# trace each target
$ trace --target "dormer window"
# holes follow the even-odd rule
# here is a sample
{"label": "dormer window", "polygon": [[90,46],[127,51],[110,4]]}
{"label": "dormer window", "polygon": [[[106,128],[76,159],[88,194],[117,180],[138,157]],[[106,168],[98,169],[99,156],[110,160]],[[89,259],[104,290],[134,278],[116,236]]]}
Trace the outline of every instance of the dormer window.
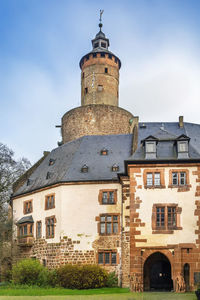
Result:
{"label": "dormer window", "polygon": [[177,143],[177,150],[178,158],[189,158],[189,142],[190,138],[184,135],[182,135],[176,139]]}
{"label": "dormer window", "polygon": [[52,173],[51,172],[47,172],[46,178],[47,180],[51,178],[52,177]]}
{"label": "dormer window", "polygon": [[108,150],[104,148],[103,148],[100,153],[102,155],[108,155]]}
{"label": "dormer window", "polygon": [[49,161],[49,166],[53,165],[55,163],[55,159],[51,159],[51,157]]}
{"label": "dormer window", "polygon": [[158,140],[158,139],[153,136],[148,136],[147,138],[142,141],[144,147],[145,153],[145,159],[156,159],[156,154],[157,150],[156,147]]}
{"label": "dormer window", "polygon": [[28,179],[27,182],[27,186],[31,185],[32,180],[30,179]]}
{"label": "dormer window", "polygon": [[88,166],[85,164],[84,164],[81,169],[82,174],[83,173],[87,173],[88,171]]}
{"label": "dormer window", "polygon": [[118,172],[119,170],[119,166],[115,164],[112,166],[112,172]]}

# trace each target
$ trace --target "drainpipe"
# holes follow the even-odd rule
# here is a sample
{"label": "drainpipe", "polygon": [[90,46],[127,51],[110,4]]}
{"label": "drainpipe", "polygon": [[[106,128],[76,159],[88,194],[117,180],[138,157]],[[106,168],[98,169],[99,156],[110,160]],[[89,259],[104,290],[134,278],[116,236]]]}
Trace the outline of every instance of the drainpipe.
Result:
{"label": "drainpipe", "polygon": [[121,248],[120,263],[120,275],[119,279],[120,287],[122,287],[122,274],[123,276],[122,271],[122,252],[123,246],[122,248],[123,234],[123,186],[122,188],[123,184],[121,180],[121,232],[120,236],[121,240]]}

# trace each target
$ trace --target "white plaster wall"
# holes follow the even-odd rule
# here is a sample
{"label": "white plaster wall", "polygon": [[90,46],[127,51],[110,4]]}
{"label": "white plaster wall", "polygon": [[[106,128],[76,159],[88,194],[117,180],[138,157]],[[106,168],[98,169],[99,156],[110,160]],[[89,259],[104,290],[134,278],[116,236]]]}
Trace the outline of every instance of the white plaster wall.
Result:
{"label": "white plaster wall", "polygon": [[[55,242],[59,242],[62,237],[66,236],[74,241],[80,241],[80,244],[74,244],[75,250],[92,250],[92,242],[98,237],[97,226],[97,222],[94,218],[102,213],[120,213],[121,207],[121,185],[117,183],[115,184],[103,184],[94,184],[72,185],[65,185],[34,193],[29,196],[25,196],[13,200],[13,214],[15,222],[25,216],[32,215],[34,222],[34,238],[36,235],[36,222],[42,220],[42,237],[45,238],[46,232],[45,218],[54,215],[56,216],[55,237],[51,239],[47,239],[47,243]],[[99,190],[102,189],[117,189],[117,205],[100,205],[98,200]],[[45,196],[52,193],[55,193],[55,208],[53,209],[45,210]],[[32,199],[33,203],[33,212],[25,215],[23,213],[23,202]]]}
{"label": "white plaster wall", "polygon": [[[97,225],[98,223],[95,219],[95,217],[102,213],[120,213],[121,207],[121,184],[87,184],[81,185],[62,186],[62,200],[61,217],[62,221],[61,234],[63,236],[67,236],[71,238],[75,241],[80,241],[80,244],[75,244],[74,247],[75,250],[92,250],[92,244],[94,240],[98,237]],[[100,205],[98,200],[99,190],[103,189],[117,189],[117,205]]]}
{"label": "white plaster wall", "polygon": [[[169,182],[169,171],[173,167],[166,167],[164,175],[165,179],[165,184],[166,188],[162,189],[145,189],[143,182],[143,168],[141,177],[136,177],[137,185],[142,185],[142,189],[136,189],[136,197],[140,197],[142,201],[140,205],[139,214],[139,218],[141,218],[141,222],[145,222],[145,227],[140,227],[141,234],[140,239],[147,238],[147,243],[137,243],[137,246],[166,246],[167,244],[188,243],[196,243],[197,235],[195,235],[195,229],[197,229],[197,217],[193,215],[196,208],[195,203],[196,199],[195,195],[196,189],[196,176],[191,173],[196,170],[196,167],[189,167],[189,180],[191,187],[189,191],[183,192],[177,192],[177,188],[168,188]],[[152,234],[152,208],[154,203],[173,203],[178,204],[178,206],[182,208],[182,212],[180,215],[180,226],[184,229],[180,230],[174,230],[174,234]],[[174,167],[172,169],[179,169]],[[163,170],[163,167],[159,168]],[[180,169],[183,169],[181,166]]]}

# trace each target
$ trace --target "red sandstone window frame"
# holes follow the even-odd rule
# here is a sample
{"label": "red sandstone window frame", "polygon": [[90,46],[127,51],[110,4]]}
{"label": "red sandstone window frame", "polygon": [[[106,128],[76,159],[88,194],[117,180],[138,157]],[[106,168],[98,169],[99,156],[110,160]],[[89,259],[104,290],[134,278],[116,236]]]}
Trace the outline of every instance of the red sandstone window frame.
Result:
{"label": "red sandstone window frame", "polygon": [[[189,180],[189,170],[187,169],[170,169],[169,172],[169,183],[168,187],[171,188],[187,188],[191,187]],[[173,184],[173,174],[177,173],[175,174],[177,174],[177,184]],[[185,184],[182,184],[181,181],[181,174],[185,174]]]}
{"label": "red sandstone window frame", "polygon": [[[38,239],[42,237],[42,221],[40,220],[41,221],[37,221],[36,224],[36,238]],[[39,230],[38,229],[40,223],[40,233],[39,235]]]}
{"label": "red sandstone window frame", "polygon": [[55,237],[55,226],[56,220],[55,215],[53,216],[47,217],[45,218],[46,230],[46,239],[53,238]]}
{"label": "red sandstone window frame", "polygon": [[[165,182],[164,173],[164,169],[156,168],[157,169],[153,168],[155,169],[145,169],[143,172],[143,181],[144,187],[145,189],[158,188],[158,189],[161,188],[165,188]],[[152,185],[148,185],[147,182],[147,180],[148,174],[152,174]],[[160,174],[160,185],[156,184],[156,177],[157,175],[155,174]]]}
{"label": "red sandstone window frame", "polygon": [[45,196],[45,210],[47,210],[55,208],[55,193],[52,193]]}
{"label": "red sandstone window frame", "polygon": [[[117,250],[112,250],[108,249],[110,250],[99,249],[97,255],[97,262],[99,265],[108,266],[116,266],[119,262],[118,263],[119,258],[118,260],[118,255]],[[115,258],[115,262],[113,262],[113,255]],[[102,259],[100,261],[100,255],[102,255]]]}
{"label": "red sandstone window frame", "polygon": [[[117,189],[101,189],[103,190],[99,190],[99,194],[98,199],[100,205],[113,205],[117,203]],[[104,195],[108,194],[107,195],[107,202],[105,202],[106,197],[105,199]],[[111,198],[111,192],[113,196]]]}
{"label": "red sandstone window frame", "polygon": [[28,214],[33,212],[33,203],[32,199],[30,200],[24,201],[23,206],[23,212],[24,214]]}
{"label": "red sandstone window frame", "polygon": [[[110,214],[100,214],[97,220],[99,221],[98,226],[98,231],[99,235],[104,236],[116,235],[119,234],[120,230],[120,214],[118,213],[112,213]],[[103,233],[103,228],[105,228],[105,230]],[[103,225],[104,223],[104,227]]]}
{"label": "red sandstone window frame", "polygon": [[173,233],[174,230],[181,230],[182,228],[180,225],[180,215],[182,211],[182,209],[177,205],[179,204],[169,203],[165,204],[161,203],[157,203],[153,205],[152,212],[152,228],[153,232],[151,233],[156,233],[161,234],[159,233],[169,234]]}

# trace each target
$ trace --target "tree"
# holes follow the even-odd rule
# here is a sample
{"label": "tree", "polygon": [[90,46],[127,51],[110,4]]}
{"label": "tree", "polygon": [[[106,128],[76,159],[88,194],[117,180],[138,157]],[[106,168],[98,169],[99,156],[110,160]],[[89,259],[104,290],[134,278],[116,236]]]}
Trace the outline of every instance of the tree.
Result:
{"label": "tree", "polygon": [[[0,142],[0,260],[1,266],[3,261],[7,264],[11,254],[11,249],[12,227],[12,223],[13,221],[9,212],[9,203],[12,192],[12,187],[14,183],[18,178],[28,170],[31,166],[30,162],[25,158],[17,160],[14,159],[14,152],[5,145]],[[2,270],[2,265],[1,268]]]}

